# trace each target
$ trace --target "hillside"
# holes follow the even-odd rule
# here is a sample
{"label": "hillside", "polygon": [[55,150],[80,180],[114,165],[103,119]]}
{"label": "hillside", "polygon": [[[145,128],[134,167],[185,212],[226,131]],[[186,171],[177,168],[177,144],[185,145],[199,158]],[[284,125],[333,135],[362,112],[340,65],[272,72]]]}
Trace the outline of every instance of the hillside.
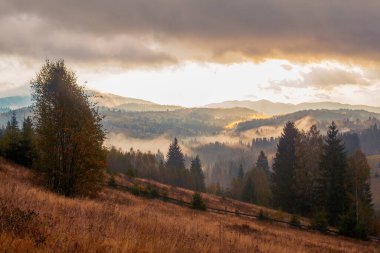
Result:
{"label": "hillside", "polygon": [[[241,132],[264,127],[270,127],[275,128],[280,127],[280,131],[284,124],[288,121],[296,122],[300,129],[306,130],[313,124],[317,124],[318,128],[325,131],[332,120],[336,122],[341,131],[360,131],[373,125],[380,122],[377,120],[380,119],[380,114],[361,110],[351,110],[347,109],[333,110],[325,110],[319,109],[317,110],[306,110],[288,114],[276,116],[264,119],[254,119],[239,123],[236,128],[237,131]],[[271,136],[277,136],[280,134],[274,135]]]}
{"label": "hillside", "polygon": [[155,111],[137,112],[119,111],[105,108],[101,111],[105,116],[104,125],[108,130],[127,135],[131,137],[140,138],[157,137],[161,135],[173,136],[191,136],[214,135],[218,134],[225,130],[231,123],[245,121],[254,118],[261,118],[264,116],[250,109],[244,108],[216,109],[202,108],[189,108],[170,111]]}
{"label": "hillside", "polygon": [[215,103],[204,106],[210,108],[224,108],[243,107],[251,109],[265,114],[272,115],[277,115],[293,113],[298,111],[307,110],[323,109],[328,110],[337,110],[341,109],[360,110],[365,110],[369,112],[380,113],[380,108],[371,106],[361,105],[356,105],[344,104],[333,102],[302,103],[298,104],[281,103],[273,102],[267,100],[249,101],[251,100],[239,101],[227,101],[219,103]]}
{"label": "hillside", "polygon": [[[0,159],[0,234],[0,248],[9,252],[169,252],[356,252],[380,252],[380,245],[376,242],[366,242],[335,236],[323,235],[317,232],[309,232],[266,222],[234,215],[228,216],[214,213],[197,211],[155,199],[137,197],[127,192],[106,187],[97,199],[75,199],[65,198],[42,189],[35,185],[36,178],[31,172]],[[216,197],[207,194],[206,201],[219,201]],[[255,210],[256,206],[244,204],[245,208]],[[233,210],[228,201],[224,201],[223,205]],[[118,178],[118,183],[125,183],[124,178]],[[177,192],[167,187],[169,194]]]}

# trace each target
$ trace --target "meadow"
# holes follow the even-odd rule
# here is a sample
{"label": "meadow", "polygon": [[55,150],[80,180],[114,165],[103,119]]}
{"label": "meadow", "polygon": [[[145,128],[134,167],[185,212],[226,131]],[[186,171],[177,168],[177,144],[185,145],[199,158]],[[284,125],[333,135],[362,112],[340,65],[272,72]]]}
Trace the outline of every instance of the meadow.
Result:
{"label": "meadow", "polygon": [[[380,243],[376,242],[355,240],[339,236],[325,235],[318,232],[300,230],[290,227],[237,216],[229,216],[199,211],[176,205],[157,199],[150,199],[133,195],[130,193],[106,187],[96,199],[68,198],[54,194],[38,186],[38,180],[32,172],[22,167],[0,160],[0,248],[4,252],[160,252],[323,252],[380,252]],[[224,201],[223,205],[232,210],[238,207],[243,210],[258,210],[257,206],[235,202]],[[204,195],[208,204],[216,205],[221,202],[218,196]],[[167,187],[169,195],[177,195],[184,190]],[[124,183],[125,178],[117,178],[118,182]],[[188,194],[182,193],[185,199]]]}

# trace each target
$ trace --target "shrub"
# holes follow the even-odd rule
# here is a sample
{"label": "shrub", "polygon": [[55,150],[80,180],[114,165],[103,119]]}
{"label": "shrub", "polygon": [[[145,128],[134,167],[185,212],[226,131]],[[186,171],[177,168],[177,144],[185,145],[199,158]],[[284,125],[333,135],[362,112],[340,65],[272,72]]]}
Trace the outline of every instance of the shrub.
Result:
{"label": "shrub", "polygon": [[162,192],[162,197],[164,201],[167,201],[168,199],[168,190],[167,189],[163,189]]}
{"label": "shrub", "polygon": [[357,238],[364,240],[368,240],[369,232],[370,232],[368,228],[363,224],[360,224],[362,223],[356,221],[356,217],[354,212],[352,211],[341,216],[339,227],[339,233],[345,236],[347,236]]}
{"label": "shrub", "polygon": [[135,171],[131,168],[128,168],[126,172],[126,175],[131,178],[135,177],[136,175]]}
{"label": "shrub", "polygon": [[29,237],[33,240],[36,246],[43,244],[46,240],[47,236],[45,230],[44,225],[39,219],[39,215],[35,211],[29,210],[25,211],[13,206],[10,206],[0,202],[0,232],[5,231],[10,232],[13,236],[21,238]]}
{"label": "shrub", "polygon": [[268,220],[268,215],[261,209],[260,209],[258,217],[259,220]]}
{"label": "shrub", "polygon": [[290,222],[290,224],[291,226],[300,228],[301,227],[301,223],[299,217],[296,215],[292,215]]}
{"label": "shrub", "polygon": [[112,188],[116,188],[117,184],[116,186],[116,181],[114,175],[111,175],[111,176],[108,181],[108,186]]}
{"label": "shrub", "polygon": [[193,198],[191,204],[192,208],[195,209],[205,211],[207,209],[206,206],[206,205],[200,193],[197,192],[193,194]]}
{"label": "shrub", "polygon": [[147,197],[151,198],[155,198],[159,197],[159,195],[158,191],[156,187],[151,185],[148,185],[146,191],[144,192]]}
{"label": "shrub", "polygon": [[317,230],[324,233],[325,232],[327,231],[328,227],[328,222],[326,213],[324,211],[320,211],[315,214],[314,215],[311,220],[311,228],[315,230]]}
{"label": "shrub", "polygon": [[134,195],[138,196],[142,194],[142,192],[141,187],[137,185],[133,185],[131,188],[131,193]]}

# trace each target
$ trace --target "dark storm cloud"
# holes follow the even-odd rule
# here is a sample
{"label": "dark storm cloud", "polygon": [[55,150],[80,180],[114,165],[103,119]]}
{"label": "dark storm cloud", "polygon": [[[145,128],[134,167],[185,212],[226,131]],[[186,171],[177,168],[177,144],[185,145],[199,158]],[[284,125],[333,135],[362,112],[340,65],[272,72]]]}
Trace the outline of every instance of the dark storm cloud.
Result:
{"label": "dark storm cloud", "polygon": [[[88,61],[107,59],[139,64],[150,63],[171,63],[186,60],[227,61],[237,61],[245,59],[253,59],[260,60],[267,57],[291,58],[311,61],[319,59],[336,59],[340,60],[372,62],[380,59],[380,1],[374,0],[328,0],[315,1],[293,0],[144,0],[93,0],[79,1],[69,0],[63,1],[41,0],[0,0],[0,13],[2,22],[13,22],[17,29],[1,26],[0,51],[4,54],[23,54],[38,57],[43,53],[70,57],[79,60]],[[33,20],[31,25],[27,19]]]}

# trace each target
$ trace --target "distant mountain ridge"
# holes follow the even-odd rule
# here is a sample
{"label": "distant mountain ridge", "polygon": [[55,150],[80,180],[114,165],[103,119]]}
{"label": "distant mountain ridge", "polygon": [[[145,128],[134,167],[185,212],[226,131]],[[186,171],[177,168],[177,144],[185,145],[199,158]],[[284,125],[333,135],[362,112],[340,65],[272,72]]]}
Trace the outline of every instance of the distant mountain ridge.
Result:
{"label": "distant mountain ridge", "polygon": [[349,109],[352,110],[364,110],[369,112],[380,113],[380,107],[369,106],[363,105],[355,105],[345,104],[334,102],[327,102],[305,103],[296,104],[282,103],[272,102],[268,100],[261,100],[255,101],[245,100],[243,101],[235,100],[233,101],[227,101],[219,103],[215,103],[209,104],[204,107],[209,108],[224,108],[243,107],[247,108],[269,115],[279,115],[293,113],[299,111],[320,109],[329,110]]}
{"label": "distant mountain ridge", "polygon": [[0,98],[0,108],[3,110],[11,110],[18,109],[24,107],[30,106],[31,104],[31,97],[29,96],[9,96],[11,97],[6,97]]}
{"label": "distant mountain ridge", "polygon": [[[92,90],[86,91],[87,95],[92,96],[91,101],[95,102],[97,106],[115,109],[129,111],[170,111],[174,110],[183,109],[183,107],[174,105],[163,105],[159,104],[149,101],[141,99],[131,98],[117,95],[110,93],[104,93]],[[21,109],[21,108],[30,106],[32,103],[31,96],[13,96],[11,97],[6,97],[0,98],[0,113],[7,112],[11,110]]]}
{"label": "distant mountain ridge", "polygon": [[126,97],[117,95],[110,93],[103,93],[96,91],[91,90],[87,93],[93,97],[92,100],[97,103],[98,106],[116,109],[128,111],[169,111],[176,110],[184,108],[180,106],[170,105],[163,105],[155,103],[150,101],[139,99]]}

